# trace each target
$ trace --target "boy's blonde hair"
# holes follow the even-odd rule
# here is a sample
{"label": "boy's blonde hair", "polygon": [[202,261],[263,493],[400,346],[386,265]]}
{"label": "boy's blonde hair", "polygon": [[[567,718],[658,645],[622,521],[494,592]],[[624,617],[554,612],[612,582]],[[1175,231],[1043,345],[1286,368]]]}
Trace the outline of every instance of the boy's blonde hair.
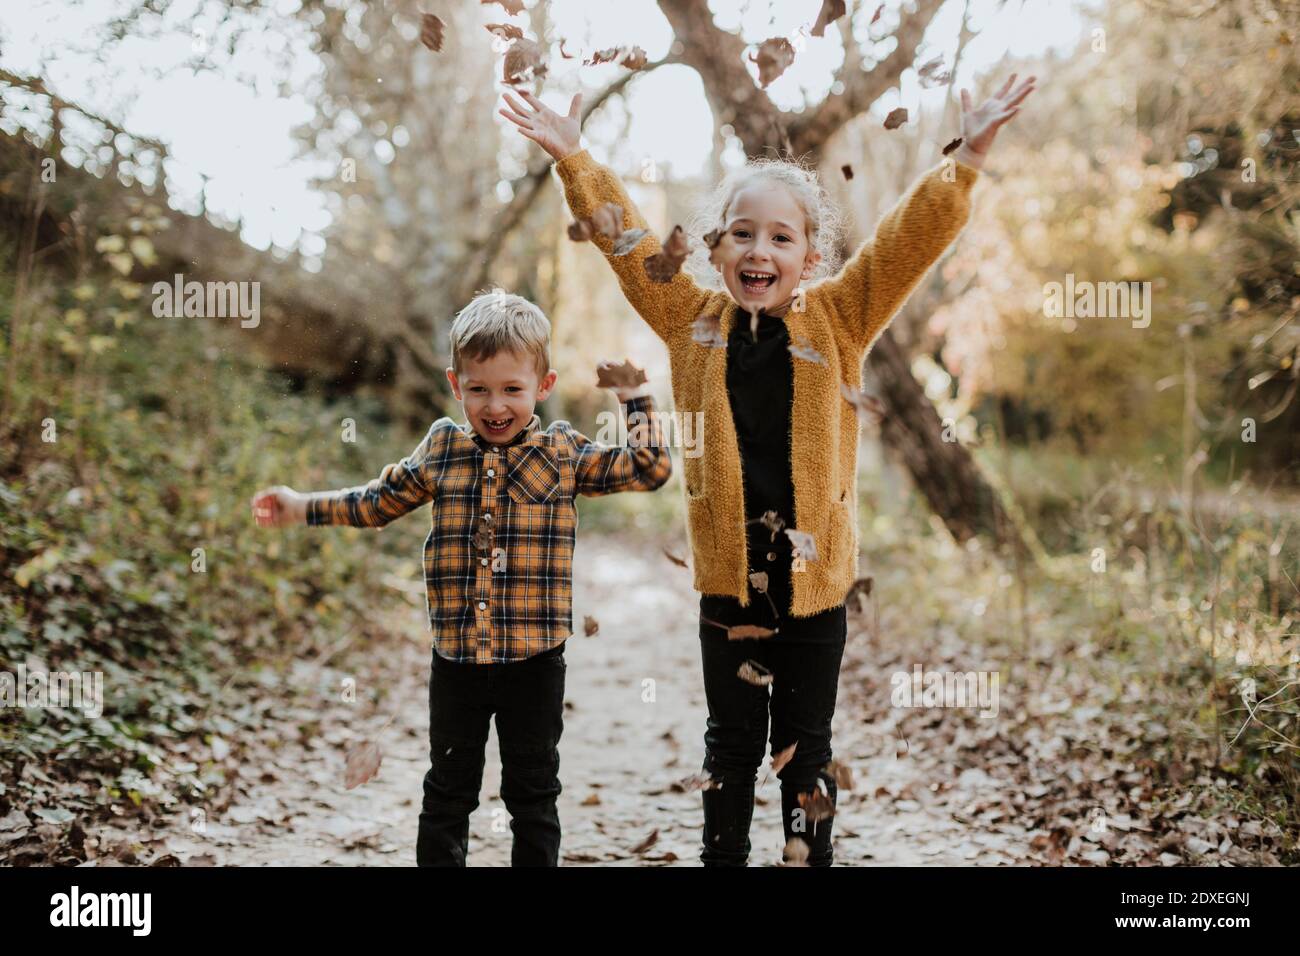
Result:
{"label": "boy's blonde hair", "polygon": [[458,313],[451,326],[450,335],[452,367],[461,376],[464,360],[482,361],[504,351],[535,358],[539,381],[544,378],[550,368],[549,351],[551,328],[549,321],[541,309],[523,297],[498,289],[479,293]]}
{"label": "boy's blonde hair", "polygon": [[[728,172],[708,194],[688,221],[687,235],[698,239],[713,230],[725,230],[724,217],[739,189],[757,182],[768,183],[785,187],[804,212],[806,234],[810,248],[820,253],[821,258],[810,281],[834,275],[838,270],[844,224],[836,204],[819,180],[815,169],[804,162],[786,158],[760,157],[747,160],[744,165]],[[684,268],[705,289],[720,290],[724,287],[719,271],[709,261],[709,248],[704,243],[693,243]]]}

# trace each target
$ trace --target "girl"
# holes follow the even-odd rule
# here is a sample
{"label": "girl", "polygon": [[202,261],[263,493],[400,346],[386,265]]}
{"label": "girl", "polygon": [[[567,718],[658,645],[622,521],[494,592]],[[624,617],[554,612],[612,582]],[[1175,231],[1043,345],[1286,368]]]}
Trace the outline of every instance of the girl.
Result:
{"label": "girl", "polygon": [[857,576],[857,410],[850,398],[860,386],[863,358],[908,295],[964,226],[969,216],[971,190],[997,132],[1034,88],[1034,76],[1014,87],[1015,75],[977,110],[962,89],[961,145],[953,156],[924,173],[841,270],[833,268],[838,226],[835,210],[814,172],[788,160],[753,160],[722,182],[693,224],[706,242],[668,282],[654,281],[646,260],[663,249],[614,173],[594,161],[580,143],[580,93],[562,116],[525,91],[523,104],[508,94],[502,114],[553,157],[574,219],[583,220],[607,202],[622,207],[622,230],[647,230],[635,248],[614,252],[614,239],[595,229],[591,238],[610,263],[630,304],[668,346],[675,408],[684,416],[703,415],[702,455],[684,458],[686,504],[696,590],[700,591],[700,638],[708,711],[705,739],[702,863],[746,866],[757,770],[769,741],[781,786],[786,858],[824,866],[832,863],[831,825],[837,794],[830,730],[846,633],[845,597]]}

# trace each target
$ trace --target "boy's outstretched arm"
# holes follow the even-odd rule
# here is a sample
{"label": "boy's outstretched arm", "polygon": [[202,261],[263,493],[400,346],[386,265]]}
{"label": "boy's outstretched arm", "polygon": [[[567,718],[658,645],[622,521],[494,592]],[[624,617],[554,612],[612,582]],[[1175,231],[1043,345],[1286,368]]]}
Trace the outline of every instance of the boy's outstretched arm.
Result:
{"label": "boy's outstretched arm", "polygon": [[835,276],[810,290],[810,298],[823,297],[850,333],[855,346],[864,352],[886,327],[900,306],[969,220],[971,192],[998,129],[1019,111],[1018,105],[1034,88],[1034,76],[1013,89],[1014,73],[999,92],[974,110],[968,92],[962,89],[962,145],[954,152],[952,168],[944,161],[923,174],[877,225],[874,236],[866,240]]}
{"label": "boy's outstretched arm", "polygon": [[570,427],[567,438],[571,444],[577,494],[596,496],[625,491],[654,491],[669,481],[672,471],[671,456],[663,436],[647,385],[636,385],[628,374],[640,372],[629,362],[619,365],[603,361],[598,368],[599,384],[615,391],[625,413],[627,426],[626,445],[609,445],[593,441]]}
{"label": "boy's outstretched arm", "polygon": [[300,493],[283,486],[268,487],[254,495],[252,503],[255,521],[261,526],[276,527],[294,524],[321,525],[345,525],[359,527],[380,527],[434,499],[436,487],[426,467],[439,432],[436,423],[416,448],[402,460],[385,466],[380,475],[366,484],[333,492]]}
{"label": "boy's outstretched arm", "polygon": [[663,246],[629,196],[618,175],[594,160],[580,144],[580,121],[581,93],[574,96],[568,116],[561,116],[528,92],[518,91],[529,106],[504,93],[511,110],[498,110],[519,127],[522,135],[537,142],[555,161],[555,168],[563,184],[568,205],[575,220],[585,219],[604,203],[614,203],[623,209],[623,230],[646,230],[646,236],[631,250],[620,256],[613,253],[614,241],[598,231],[590,238],[612,266],[627,300],[663,341],[684,329],[690,328],[709,295],[681,270],[667,284],[651,281],[645,266],[646,257],[660,253]]}

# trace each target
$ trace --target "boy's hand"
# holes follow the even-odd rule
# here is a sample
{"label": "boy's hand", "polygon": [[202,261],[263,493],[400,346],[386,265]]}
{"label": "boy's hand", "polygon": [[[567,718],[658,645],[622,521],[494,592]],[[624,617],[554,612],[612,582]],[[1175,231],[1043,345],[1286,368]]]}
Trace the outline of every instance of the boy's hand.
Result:
{"label": "boy's hand", "polygon": [[537,143],[557,161],[580,151],[580,113],[582,93],[574,95],[567,117],[558,114],[528,92],[519,89],[519,93],[533,109],[515,100],[508,92],[503,94],[512,110],[499,109],[499,113],[519,126],[521,134]]}
{"label": "boy's hand", "polygon": [[622,363],[603,360],[597,364],[597,386],[601,388],[609,388],[614,391],[620,402],[626,402],[633,398],[648,396],[650,392],[644,371],[627,360]]}
{"label": "boy's hand", "polygon": [[964,147],[981,157],[988,152],[999,128],[1020,111],[1018,105],[1034,90],[1035,76],[1031,76],[1013,90],[1012,86],[1018,74],[1013,73],[998,93],[988,99],[976,109],[972,109],[969,91],[963,88],[960,93],[962,107],[961,132]]}
{"label": "boy's hand", "polygon": [[306,524],[307,496],[285,486],[272,486],[256,493],[251,501],[255,523],[261,527],[283,527]]}

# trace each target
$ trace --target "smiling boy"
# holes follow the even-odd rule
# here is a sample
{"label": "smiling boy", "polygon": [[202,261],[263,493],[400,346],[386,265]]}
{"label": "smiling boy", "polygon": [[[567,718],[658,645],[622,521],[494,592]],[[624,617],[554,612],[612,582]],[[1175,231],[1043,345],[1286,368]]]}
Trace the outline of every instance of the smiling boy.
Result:
{"label": "smiling boy", "polygon": [[379,527],[425,504],[431,504],[431,529],[422,550],[427,603],[434,645],[430,685],[430,769],[426,775],[417,846],[418,865],[465,865],[470,815],[478,805],[489,722],[495,717],[502,762],[501,796],[512,818],[512,865],[558,865],[560,834],[556,800],[560,792],[558,743],[562,730],[566,638],[571,634],[572,557],[577,521],[575,496],[656,490],[671,477],[671,459],[656,425],[646,384],[612,386],[629,420],[649,423],[629,429],[625,447],[595,443],[561,420],[543,430],[534,409],[554,388],[558,375],[549,363],[550,324],[540,309],[522,297],[497,292],[478,295],[457,315],[451,330],[452,365],[445,372],[466,421],[439,418],[413,452],[366,485],[335,492],[302,494],[280,485],[255,494],[252,507],[258,525],[328,524]]}

